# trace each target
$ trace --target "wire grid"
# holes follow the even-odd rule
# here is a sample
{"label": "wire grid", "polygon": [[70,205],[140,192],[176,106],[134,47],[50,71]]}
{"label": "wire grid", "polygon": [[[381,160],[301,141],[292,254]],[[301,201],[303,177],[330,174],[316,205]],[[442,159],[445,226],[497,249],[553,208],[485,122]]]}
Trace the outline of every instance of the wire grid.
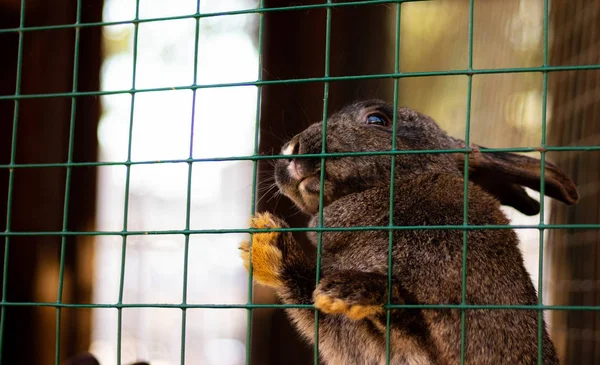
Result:
{"label": "wire grid", "polygon": [[[464,197],[468,196],[468,164],[471,148],[409,151],[396,149],[396,128],[393,132],[393,145],[391,151],[333,153],[326,153],[326,131],[329,85],[331,81],[394,78],[394,107],[393,126],[397,125],[398,87],[400,78],[463,75],[468,79],[465,142],[469,147],[472,80],[474,75],[506,73],[539,72],[543,74],[542,133],[540,146],[532,147],[481,149],[479,153],[512,152],[539,152],[541,156],[541,170],[540,193],[544,195],[545,154],[549,151],[600,151],[600,146],[546,146],[546,113],[548,72],[600,69],[600,64],[573,66],[548,66],[548,36],[549,0],[544,0],[543,45],[543,64],[539,67],[473,69],[473,26],[474,0],[469,2],[468,69],[424,72],[400,72],[400,33],[401,3],[421,0],[377,0],[334,3],[330,0],[323,4],[268,8],[264,8],[264,0],[260,0],[257,8],[226,12],[201,13],[199,0],[195,14],[139,19],[140,0],[136,0],[135,17],[127,21],[81,23],[81,0],[77,0],[76,23],[50,26],[25,27],[26,0],[21,0],[19,28],[0,29],[0,33],[18,33],[17,77],[14,95],[0,95],[0,100],[14,100],[14,113],[10,162],[0,167],[9,171],[6,231],[1,233],[5,241],[0,329],[0,365],[5,334],[5,312],[8,307],[27,306],[50,307],[56,308],[56,337],[55,364],[59,365],[61,312],[62,308],[113,308],[118,310],[118,332],[117,363],[121,364],[122,308],[177,308],[182,310],[181,331],[181,364],[185,363],[186,310],[192,308],[247,309],[246,364],[251,362],[251,346],[252,310],[256,308],[299,308],[314,309],[312,304],[285,305],[253,304],[252,285],[252,266],[248,280],[248,304],[187,304],[188,253],[190,236],[198,234],[214,234],[272,232],[317,232],[318,239],[316,283],[319,282],[323,232],[380,230],[389,232],[389,253],[393,244],[393,232],[397,230],[454,229],[463,230],[462,299],[461,304],[391,304],[389,295],[385,307],[388,326],[386,332],[386,363],[390,363],[390,310],[402,308],[443,309],[459,309],[461,313],[461,364],[465,361],[466,338],[465,333],[465,311],[472,309],[504,309],[537,310],[539,314],[538,343],[538,363],[542,364],[542,319],[544,310],[600,310],[598,306],[575,306],[543,305],[542,279],[539,284],[537,305],[471,305],[466,303],[466,256],[468,249],[467,234],[469,230],[486,229],[539,229],[539,277],[542,277],[543,263],[544,229],[599,229],[600,224],[544,224],[544,200],[540,198],[540,222],[535,225],[497,225],[475,226],[467,224],[468,204],[465,198],[463,225],[411,226],[395,226],[393,222],[394,175],[395,157],[400,154],[433,153],[465,153],[465,172]],[[260,118],[261,88],[267,85],[303,83],[308,82],[324,82],[323,134],[321,153],[298,156],[320,158],[323,165],[329,157],[372,155],[390,155],[392,167],[390,197],[389,222],[387,226],[342,227],[338,228],[323,227],[323,195],[320,196],[319,220],[316,228],[244,229],[190,229],[190,210],[192,169],[193,163],[249,160],[254,162],[251,214],[255,213],[257,169],[258,160],[288,158],[280,155],[259,156],[258,151]],[[396,4],[395,27],[395,56],[393,73],[330,77],[330,55],[331,13],[333,8],[367,4]],[[193,158],[195,94],[198,89],[255,85],[258,91],[253,155],[210,158]],[[262,80],[263,19],[265,13],[308,10],[325,9],[327,13],[324,76],[300,79]],[[183,298],[181,304],[135,304],[123,303],[124,272],[128,236],[182,234],[185,238],[184,255]],[[197,84],[199,22],[201,18],[259,13],[258,49],[259,67],[256,81],[214,84]],[[190,89],[193,94],[189,151],[189,158],[157,161],[131,161],[131,149],[134,105],[136,93]],[[131,166],[147,164],[170,164],[183,163],[188,165],[186,220],[185,230],[132,231],[127,229],[130,174]],[[118,301],[113,304],[71,304],[62,302],[66,237],[76,236],[118,235],[122,237],[120,280]],[[193,84],[159,88],[136,88],[136,75],[138,31],[139,24],[181,19],[196,19]],[[131,94],[131,111],[129,124],[127,161],[72,162],[76,97],[109,95]],[[67,218],[72,168],[79,166],[118,166],[126,166],[123,231],[67,231]],[[129,90],[79,92],[77,88],[80,34],[81,28],[115,25],[134,24],[132,83]],[[7,302],[8,262],[11,236],[61,236],[60,269],[57,302]],[[68,156],[66,162],[52,163],[19,164],[15,162],[20,99],[71,97]],[[64,215],[61,231],[33,232],[11,232],[11,216],[14,185],[14,169],[66,167]],[[73,82],[71,92],[36,94],[21,94],[21,88],[24,32],[74,28],[75,36]],[[315,332],[314,363],[318,365],[319,355],[318,338],[319,312],[315,309]],[[388,289],[391,293],[392,259],[388,254]],[[324,181],[324,169],[320,170],[321,187]]]}

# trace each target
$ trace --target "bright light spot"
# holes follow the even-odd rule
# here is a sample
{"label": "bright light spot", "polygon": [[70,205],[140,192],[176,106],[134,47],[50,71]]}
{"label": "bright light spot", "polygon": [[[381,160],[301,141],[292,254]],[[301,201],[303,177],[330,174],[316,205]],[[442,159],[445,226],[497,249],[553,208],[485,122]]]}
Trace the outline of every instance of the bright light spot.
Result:
{"label": "bright light spot", "polygon": [[[257,88],[251,86],[239,87],[199,88],[194,95],[189,86],[255,81],[258,73],[258,55],[247,27],[258,14],[201,19],[197,55],[195,49],[196,19],[186,19],[139,23],[137,36],[136,80],[133,81],[135,29],[132,24],[104,27],[105,47],[109,52],[102,69],[102,89],[116,91],[139,90],[136,94],[120,93],[102,96],[103,113],[98,131],[101,160],[115,162],[131,161],[145,163],[132,165],[128,172],[125,166],[101,167],[99,171],[99,208],[97,230],[119,231],[125,228],[132,231],[200,229],[245,227],[249,215],[252,183],[252,161],[194,162],[189,188],[189,168],[187,162],[173,163],[168,161],[201,158],[249,155],[253,153],[256,118]],[[181,303],[183,295],[186,237],[182,235],[128,235],[122,296],[124,303]],[[187,302],[192,303],[241,303],[247,300],[247,277],[236,246],[245,236],[238,234],[204,235],[189,235],[187,263]],[[181,309],[127,308],[122,311],[122,363],[142,360],[164,365],[179,364],[181,355]],[[244,364],[244,345],[239,339],[245,338],[245,311],[218,310],[207,315],[204,310],[189,310],[186,325],[186,364]],[[121,277],[122,236],[98,236],[97,242],[94,302],[115,303],[119,298]],[[116,310],[96,309],[94,318],[91,350],[104,365],[116,364],[118,324]],[[143,19],[195,14],[197,4],[195,0],[145,0],[140,2],[139,17]],[[106,0],[104,21],[121,21],[134,19],[135,0]],[[248,9],[256,6],[255,1],[247,0],[201,1],[201,12]],[[191,207],[187,211],[188,192]],[[129,192],[125,197],[127,177]],[[126,199],[129,209],[123,211]]]}
{"label": "bright light spot", "polygon": [[228,339],[219,339],[217,340],[212,340],[207,343],[206,348],[208,364],[213,365],[233,365],[243,363],[245,356],[245,349],[243,344],[239,341]]}

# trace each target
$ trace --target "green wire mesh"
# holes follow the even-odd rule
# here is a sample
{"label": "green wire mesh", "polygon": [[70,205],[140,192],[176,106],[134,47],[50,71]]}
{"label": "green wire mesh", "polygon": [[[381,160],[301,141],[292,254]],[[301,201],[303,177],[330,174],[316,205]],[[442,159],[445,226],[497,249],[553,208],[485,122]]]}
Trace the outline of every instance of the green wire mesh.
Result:
{"label": "green wire mesh", "polygon": [[[544,195],[545,154],[550,151],[600,151],[600,146],[546,146],[546,110],[549,72],[600,69],[600,65],[550,66],[548,60],[548,38],[549,0],[544,0],[543,45],[543,65],[536,67],[473,69],[473,32],[474,0],[469,2],[468,65],[467,69],[420,72],[401,72],[400,67],[400,24],[402,3],[420,0],[377,0],[334,3],[330,0],[323,4],[268,8],[264,8],[264,0],[260,0],[257,8],[226,12],[201,13],[199,0],[194,14],[166,17],[139,19],[140,0],[136,0],[135,17],[129,20],[109,22],[81,23],[82,0],[77,0],[76,23],[50,26],[25,27],[26,0],[21,0],[20,20],[18,28],[0,29],[0,33],[18,33],[17,75],[15,93],[11,95],[0,95],[0,100],[14,100],[14,112],[10,162],[0,167],[9,171],[6,231],[1,233],[5,242],[0,330],[0,364],[2,360],[3,340],[7,334],[5,326],[6,309],[10,307],[36,306],[56,308],[56,325],[55,364],[59,365],[61,316],[63,308],[115,308],[118,312],[117,364],[121,364],[122,308],[170,308],[181,309],[181,364],[185,363],[186,329],[186,310],[193,308],[247,309],[246,364],[250,363],[251,351],[252,310],[259,308],[314,308],[311,304],[291,305],[253,304],[252,267],[248,279],[248,296],[246,304],[191,304],[187,302],[189,241],[191,235],[208,234],[249,233],[273,231],[302,232],[315,231],[318,237],[316,282],[319,283],[323,232],[336,231],[382,230],[389,232],[389,252],[391,252],[394,230],[454,229],[463,231],[462,300],[461,304],[395,305],[388,301],[385,307],[387,316],[386,343],[386,363],[390,363],[390,309],[399,308],[459,309],[461,313],[461,357],[464,364],[466,344],[465,329],[465,311],[471,309],[504,309],[537,310],[539,314],[538,345],[538,363],[542,363],[542,320],[544,310],[600,310],[598,306],[572,306],[544,305],[542,281],[539,281],[538,304],[534,306],[470,305],[466,303],[466,255],[468,250],[467,231],[481,229],[534,229],[539,231],[539,277],[542,277],[543,263],[544,231],[548,229],[599,229],[600,224],[544,224],[544,199],[540,200],[540,224],[530,225],[503,225],[473,226],[468,224],[467,202],[465,198],[463,225],[423,226],[395,226],[393,203],[394,180],[393,173],[397,154],[452,153],[460,152],[465,154],[465,173],[464,196],[468,196],[468,166],[470,149],[402,151],[396,149],[395,130],[392,151],[336,153],[326,153],[326,127],[323,130],[321,154],[307,154],[302,156],[320,158],[323,165],[328,157],[371,155],[391,155],[392,175],[390,181],[390,218],[388,226],[376,226],[333,228],[323,227],[323,195],[320,196],[319,220],[316,228],[294,228],[267,230],[251,229],[190,229],[190,219],[193,163],[253,160],[253,181],[251,215],[256,211],[256,185],[259,161],[287,157],[276,155],[262,156],[258,155],[261,96],[261,88],[270,84],[324,83],[323,121],[325,125],[328,113],[329,83],[333,81],[390,78],[394,80],[394,104],[397,110],[399,94],[399,79],[404,78],[434,76],[466,76],[467,88],[465,142],[469,146],[471,118],[472,80],[475,75],[536,72],[543,74],[542,129],[540,145],[535,147],[481,149],[480,153],[511,152],[539,152],[541,156],[541,170],[540,193]],[[331,23],[332,11],[338,7],[365,5],[366,4],[396,4],[394,73],[342,76],[330,76]],[[257,93],[254,152],[251,156],[241,156],[206,158],[193,158],[193,142],[197,89],[254,86],[255,85]],[[325,60],[323,76],[299,79],[262,80],[262,62],[264,13],[310,10],[311,9],[326,9]],[[258,41],[259,68],[256,81],[210,84],[198,84],[198,55],[199,21],[203,18],[242,14],[259,14]],[[184,235],[183,297],[181,304],[131,304],[123,302],[125,268],[128,237],[136,235],[173,235]],[[154,161],[132,161],[133,112],[136,94],[170,90],[192,90],[192,98],[189,158]],[[112,304],[72,304],[62,303],[66,237],[75,236],[121,236],[121,262],[118,301]],[[149,164],[188,164],[185,229],[144,231],[127,230],[131,166]],[[172,87],[136,88],[138,26],[143,23],[171,21],[182,19],[195,19],[195,39],[193,81],[191,85],[176,85]],[[73,162],[74,128],[77,97],[110,95],[131,94],[131,110],[129,122],[127,159],[123,161],[95,162]],[[68,231],[67,222],[72,168],[83,166],[126,166],[123,231]],[[77,89],[80,42],[80,29],[99,26],[133,24],[133,62],[130,89],[82,92]],[[7,302],[7,281],[11,238],[16,236],[61,236],[61,250],[57,302]],[[20,101],[24,99],[67,97],[71,99],[68,155],[67,162],[23,164],[15,163]],[[11,232],[11,216],[15,168],[66,168],[66,178],[62,230],[43,232]],[[21,94],[24,33],[50,30],[75,29],[74,65],[72,90],[68,92],[39,94]],[[318,364],[319,354],[318,340],[319,312],[315,310],[315,333],[314,364]],[[392,258],[388,257],[388,289],[391,293]],[[325,169],[321,169],[321,187],[324,180]],[[393,125],[397,124],[397,116],[394,112]]]}

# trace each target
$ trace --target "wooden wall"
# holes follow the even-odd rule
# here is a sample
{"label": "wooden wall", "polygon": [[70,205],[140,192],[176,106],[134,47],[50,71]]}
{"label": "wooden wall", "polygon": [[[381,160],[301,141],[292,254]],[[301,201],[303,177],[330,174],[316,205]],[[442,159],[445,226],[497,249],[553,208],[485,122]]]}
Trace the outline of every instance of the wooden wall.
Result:
{"label": "wooden wall", "polygon": [[[66,162],[72,99],[67,97],[23,99],[18,103],[16,150],[15,164]],[[53,302],[57,300],[61,236],[18,236],[10,238],[7,278],[7,302]],[[14,168],[14,189],[12,197],[10,230],[19,232],[58,231],[62,230],[66,167],[47,168]],[[75,35],[75,29],[23,31],[21,95],[67,92],[72,91],[73,62]],[[28,306],[24,307],[7,307],[3,340],[2,364],[54,364],[55,352],[56,308]],[[65,277],[62,301],[69,303],[91,303],[92,245],[87,237],[67,237],[65,256]],[[90,167],[79,167],[72,170],[68,224],[68,229],[75,231],[93,230],[95,208],[96,170]],[[100,112],[99,97],[77,97],[76,110],[73,161],[85,162],[96,160],[97,150],[96,130]],[[79,91],[99,91],[99,76],[101,61],[101,27],[90,27],[81,29],[77,87]],[[85,309],[64,309],[61,330],[61,359],[88,348],[91,322],[90,311]],[[77,0],[58,0],[49,2],[28,0],[26,4],[25,27],[70,24],[75,22]],[[0,33],[0,95],[15,94],[19,40],[19,33]],[[10,162],[11,143],[15,105],[14,100],[0,100],[0,164],[5,165]],[[19,27],[20,0],[2,0],[0,4],[0,29]],[[87,0],[82,2],[81,22],[101,22],[103,0]],[[3,167],[0,171],[0,228],[5,231],[9,169]],[[4,255],[4,237],[2,237],[2,260]]]}

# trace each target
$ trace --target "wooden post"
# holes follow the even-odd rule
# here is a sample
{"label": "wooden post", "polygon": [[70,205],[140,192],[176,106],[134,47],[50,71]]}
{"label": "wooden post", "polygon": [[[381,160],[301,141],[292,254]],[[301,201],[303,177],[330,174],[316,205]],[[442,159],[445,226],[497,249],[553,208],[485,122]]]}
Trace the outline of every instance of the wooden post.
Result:
{"label": "wooden post", "polygon": [[[22,99],[19,104],[16,164],[66,162],[67,158],[71,105],[71,97]],[[53,302],[57,300],[61,236],[23,236],[10,238],[8,265],[7,300],[13,302]],[[66,167],[47,168],[14,168],[14,190],[12,196],[11,231],[60,231],[62,228]],[[23,48],[21,94],[35,94],[71,92],[72,86],[75,29],[66,29],[23,32]],[[54,364],[55,353],[56,309],[51,307],[7,307],[3,340],[2,364]],[[91,303],[92,246],[87,237],[68,237],[66,246],[63,303]],[[93,230],[96,188],[96,168],[80,167],[72,170],[68,224],[68,229],[78,231]],[[95,162],[97,153],[97,125],[100,113],[99,97],[77,97],[74,144],[74,162]],[[78,91],[99,91],[99,74],[101,62],[101,27],[81,28],[78,71],[79,78]],[[86,309],[63,309],[61,329],[61,360],[89,347],[91,318],[90,311]],[[26,26],[41,26],[75,23],[77,2],[73,0],[60,0],[52,2],[26,1]],[[0,95],[15,94],[19,33],[0,34]],[[10,163],[11,142],[15,101],[3,99],[0,103],[0,164]],[[19,27],[20,0],[0,2],[0,29]],[[82,1],[81,22],[100,22],[102,17],[103,0]],[[9,169],[1,169],[0,174],[0,224],[5,230]]]}

